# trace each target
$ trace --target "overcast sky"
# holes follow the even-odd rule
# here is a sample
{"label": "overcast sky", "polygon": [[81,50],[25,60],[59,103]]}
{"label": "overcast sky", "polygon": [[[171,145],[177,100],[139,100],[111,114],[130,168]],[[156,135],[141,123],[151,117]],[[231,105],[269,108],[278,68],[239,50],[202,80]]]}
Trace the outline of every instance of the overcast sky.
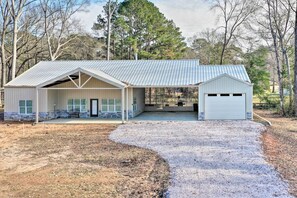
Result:
{"label": "overcast sky", "polygon": [[[178,27],[180,27],[184,37],[188,38],[192,36],[196,33],[206,29],[207,28],[211,28],[215,26],[216,22],[216,17],[214,11],[210,11],[208,3],[204,0],[149,0],[157,6],[160,10],[168,19],[172,19]],[[76,18],[80,19],[86,31],[91,32],[91,28],[93,24],[96,20],[97,15],[102,12],[102,4],[96,3],[98,4],[92,3],[88,8],[88,12],[84,12],[76,14]]]}

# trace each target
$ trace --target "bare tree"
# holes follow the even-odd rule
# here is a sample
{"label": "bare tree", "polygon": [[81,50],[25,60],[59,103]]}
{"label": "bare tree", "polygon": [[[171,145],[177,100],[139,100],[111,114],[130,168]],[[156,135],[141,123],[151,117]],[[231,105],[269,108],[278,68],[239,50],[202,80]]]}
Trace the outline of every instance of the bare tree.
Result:
{"label": "bare tree", "polygon": [[47,46],[50,60],[54,61],[55,60],[62,55],[63,51],[67,49],[67,45],[73,40],[77,37],[72,35],[75,35],[79,29],[79,22],[73,18],[75,14],[83,9],[85,5],[87,5],[89,1],[87,0],[40,0],[41,5],[43,13],[43,18],[44,30],[47,42]]}
{"label": "bare tree", "polygon": [[29,0],[8,0],[9,4],[9,11],[12,19],[13,29],[12,51],[12,62],[11,69],[12,67],[11,75],[11,79],[14,79],[16,76],[17,58],[17,44],[19,39],[18,35],[19,29],[19,21],[23,13],[25,8],[30,4],[34,2],[36,0],[27,1]]}
{"label": "bare tree", "polygon": [[295,17],[294,15],[294,53],[295,51],[294,58],[294,112],[296,117],[297,115],[297,3],[295,2],[293,3],[289,0],[286,1],[289,3],[291,9],[294,13]]}
{"label": "bare tree", "polygon": [[0,38],[1,50],[1,87],[2,87],[6,84],[7,80],[7,62],[5,42],[6,35],[8,31],[9,23],[10,25],[11,20],[9,12],[9,6],[8,2],[4,0],[0,0],[0,8],[1,12],[0,16],[1,26],[1,34]]}
{"label": "bare tree", "polygon": [[288,54],[288,50],[287,50],[290,45],[289,41],[290,42],[292,37],[294,33],[293,29],[292,16],[292,12],[290,8],[290,6],[287,2],[283,0],[279,0],[279,2],[276,0],[276,4],[275,9],[276,7],[276,13],[277,17],[274,17],[275,25],[278,36],[280,48],[281,48],[283,65],[287,66],[286,67],[287,73],[287,79],[289,94],[290,99],[289,102],[289,109],[291,109],[292,105],[293,89],[291,75],[291,69]]}
{"label": "bare tree", "polygon": [[269,27],[273,41],[273,44],[276,62],[277,71],[279,87],[280,99],[280,104],[281,110],[283,115],[287,114],[286,113],[284,106],[284,99],[283,86],[282,67],[281,67],[279,51],[278,44],[278,32],[275,31],[275,27],[277,24],[275,23],[275,19],[274,17],[277,12],[278,7],[277,6],[277,0],[272,2],[271,0],[266,0],[267,5],[268,19],[269,23]]}
{"label": "bare tree", "polygon": [[106,59],[110,61],[111,37],[113,29],[113,19],[116,12],[118,8],[118,0],[101,0],[100,3],[106,2],[106,3],[103,7],[103,15],[101,14],[99,14],[97,18],[97,22],[95,23],[94,24],[92,29],[94,30],[98,30],[102,31],[102,30],[105,32],[103,33],[107,35],[106,48],[107,46],[106,55]]}
{"label": "bare tree", "polygon": [[108,4],[107,21],[107,35],[108,33],[107,38],[107,60],[110,60],[110,51],[111,35],[111,29],[112,17],[115,12],[117,8],[118,1],[116,0],[117,1],[108,0]]}
{"label": "bare tree", "polygon": [[210,0],[213,4],[212,9],[218,10],[220,13],[221,18],[223,19],[223,23],[222,28],[224,29],[223,34],[223,38],[222,49],[220,57],[220,64],[223,64],[225,52],[229,45],[231,41],[235,38],[237,33],[240,28],[248,19],[251,15],[255,13],[258,8],[257,3],[257,1],[251,0]]}

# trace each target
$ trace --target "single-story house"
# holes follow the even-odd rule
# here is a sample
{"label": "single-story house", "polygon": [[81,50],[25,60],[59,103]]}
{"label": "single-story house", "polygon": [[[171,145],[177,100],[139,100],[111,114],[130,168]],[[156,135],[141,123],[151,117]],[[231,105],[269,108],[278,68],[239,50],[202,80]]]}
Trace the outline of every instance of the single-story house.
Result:
{"label": "single-story house", "polygon": [[123,122],[140,114],[145,111],[197,111],[197,120],[236,119],[253,119],[252,104],[253,86],[243,65],[199,65],[199,60],[127,60],[101,61],[42,61],[4,86],[5,96],[5,120],[33,120],[38,121],[43,120],[72,117],[87,118],[94,117],[99,119],[108,118],[121,118]]}

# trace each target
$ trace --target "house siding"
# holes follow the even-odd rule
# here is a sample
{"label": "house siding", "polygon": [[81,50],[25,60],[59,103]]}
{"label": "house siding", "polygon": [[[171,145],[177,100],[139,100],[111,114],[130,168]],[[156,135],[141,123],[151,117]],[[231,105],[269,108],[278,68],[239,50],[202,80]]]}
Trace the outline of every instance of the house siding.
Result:
{"label": "house siding", "polygon": [[[5,94],[4,95],[5,99],[4,114],[4,119],[7,120],[32,120],[35,118],[36,106],[36,89],[34,88],[5,88],[4,90]],[[41,117],[48,112],[47,105],[47,90],[39,90],[39,111],[41,115]],[[19,113],[19,101],[21,100],[32,100],[32,109],[33,113],[28,115],[22,114]]]}
{"label": "house siding", "polygon": [[[134,117],[142,113],[143,111],[144,113],[145,107],[145,88],[134,88],[133,90],[133,94],[132,103],[133,105],[133,99],[136,98],[137,104],[137,110],[135,111],[133,111],[133,117]],[[133,106],[132,107],[133,109]]]}
{"label": "house siding", "polygon": [[249,85],[245,83],[226,76],[222,77],[205,84],[202,84],[199,88],[199,110],[198,119],[200,120],[204,120],[205,112],[205,94],[219,93],[244,93],[246,97],[246,119],[253,119],[253,107],[252,103],[253,93],[253,89],[252,85]]}

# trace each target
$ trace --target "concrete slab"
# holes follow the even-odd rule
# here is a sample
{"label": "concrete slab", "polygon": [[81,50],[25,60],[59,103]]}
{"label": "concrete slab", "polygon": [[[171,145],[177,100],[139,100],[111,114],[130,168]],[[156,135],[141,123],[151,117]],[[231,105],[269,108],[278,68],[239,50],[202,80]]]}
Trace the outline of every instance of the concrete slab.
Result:
{"label": "concrete slab", "polygon": [[145,112],[130,120],[133,121],[197,121],[198,119],[198,113],[196,112]]}
{"label": "concrete slab", "polygon": [[50,120],[42,122],[42,123],[49,124],[121,124],[122,122],[122,120],[118,119],[85,119],[53,119],[55,120]]}

